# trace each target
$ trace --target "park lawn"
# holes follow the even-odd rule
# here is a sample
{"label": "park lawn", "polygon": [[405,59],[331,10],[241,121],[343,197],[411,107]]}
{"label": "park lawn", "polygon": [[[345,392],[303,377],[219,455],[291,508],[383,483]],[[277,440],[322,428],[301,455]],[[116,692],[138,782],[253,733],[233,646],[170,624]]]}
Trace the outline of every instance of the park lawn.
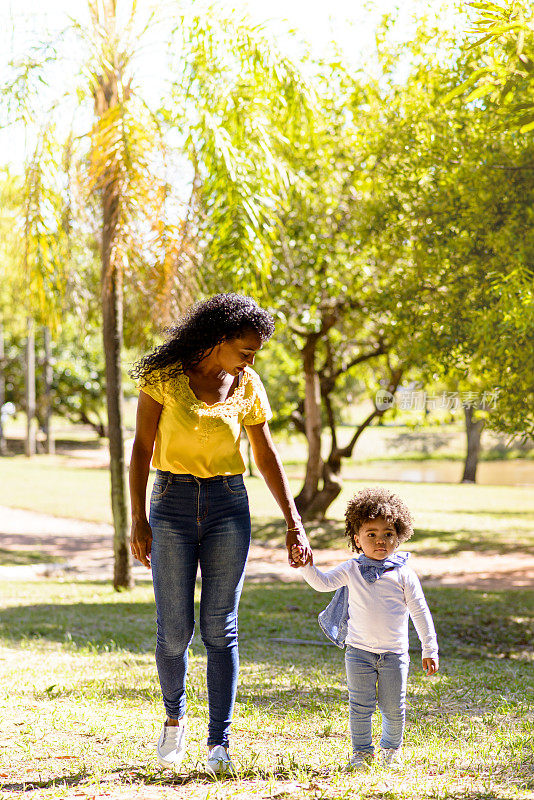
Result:
{"label": "park lawn", "polygon": [[[531,487],[499,486],[484,486],[469,484],[422,484],[389,481],[382,484],[402,497],[412,512],[415,532],[408,546],[410,550],[422,556],[448,557],[470,551],[488,554],[513,554],[518,552],[534,555],[534,494]],[[306,527],[314,547],[347,549],[347,540],[344,534],[344,510],[350,497],[365,486],[380,485],[375,481],[363,481],[344,480],[342,492],[329,509],[327,519],[319,523],[308,523]],[[262,480],[247,478],[254,529],[254,536],[257,540],[283,543],[285,527],[276,516],[276,506]]]}
{"label": "park lawn", "polygon": [[[416,533],[410,543],[410,549],[420,555],[445,557],[467,551],[501,554],[520,552],[534,554],[534,494],[531,487],[511,486],[485,486],[465,484],[419,484],[389,481],[384,483],[404,499],[413,513]],[[29,460],[19,456],[0,460],[0,504],[60,516],[90,521],[111,523],[109,473],[107,469],[82,468],[63,463],[60,457],[42,456]],[[246,477],[253,522],[253,535],[256,540],[282,544],[285,530],[277,505],[262,479],[255,477]],[[341,494],[329,509],[328,519],[321,523],[309,523],[307,529],[314,547],[336,547],[346,551],[343,517],[346,500],[365,485],[377,485],[372,481],[345,480]],[[299,491],[299,480],[290,480],[292,491]],[[5,554],[0,550],[0,563],[10,563]]]}
{"label": "park lawn", "polygon": [[[533,591],[487,593],[449,588],[428,588],[427,596],[434,615],[441,648],[441,671],[430,680],[420,670],[420,650],[413,638],[408,721],[405,740],[406,766],[393,773],[374,766],[367,775],[347,775],[340,769],[348,759],[347,704],[342,651],[324,642],[315,618],[328,599],[301,583],[246,583],[240,612],[241,674],[233,727],[233,752],[239,771],[238,779],[213,782],[201,773],[206,729],[205,654],[197,632],[191,648],[189,692],[190,745],[180,776],[157,770],[154,742],[159,734],[162,714],[153,656],[154,614],[151,586],[143,583],[130,593],[115,593],[103,583],[38,581],[24,584],[3,583],[0,606],[0,654],[3,676],[0,693],[1,740],[0,773],[3,782],[0,797],[50,798],[101,797],[242,798],[370,798],[428,800],[435,798],[495,800],[533,796],[532,706],[534,683],[531,655]],[[317,644],[294,645],[277,639],[301,639]]]}

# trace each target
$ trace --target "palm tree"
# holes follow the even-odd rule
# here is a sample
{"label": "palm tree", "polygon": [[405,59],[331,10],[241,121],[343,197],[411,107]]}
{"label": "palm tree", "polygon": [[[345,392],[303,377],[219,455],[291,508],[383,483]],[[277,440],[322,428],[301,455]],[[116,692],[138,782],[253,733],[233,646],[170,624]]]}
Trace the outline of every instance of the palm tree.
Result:
{"label": "palm tree", "polygon": [[[116,1],[89,2],[92,24],[90,72],[96,119],[91,136],[89,175],[91,188],[98,197],[101,213],[101,284],[113,513],[115,532],[115,588],[132,585],[127,540],[127,521],[122,426],[121,349],[123,334],[123,289],[125,274],[136,251],[131,234],[144,226],[158,232],[159,284],[169,287],[169,276],[181,270],[182,288],[190,288],[195,276],[184,268],[183,257],[191,243],[191,216],[199,238],[203,232],[208,251],[203,254],[205,262],[216,261],[219,275],[234,274],[241,266],[255,267],[258,278],[266,274],[269,256],[269,237],[274,229],[265,196],[280,190],[287,178],[282,163],[280,141],[284,138],[274,123],[279,102],[278,124],[283,126],[299,108],[305,108],[303,85],[289,62],[275,60],[262,36],[241,25],[198,16],[182,17],[171,33],[173,43],[179,37],[180,71],[162,116],[168,127],[179,128],[182,155],[189,158],[193,177],[185,212],[179,227],[168,224],[166,207],[169,191],[161,168],[168,153],[155,118],[134,88],[132,65],[139,37],[139,19],[134,2],[127,23],[118,31]],[[142,271],[142,258],[136,266]]]}
{"label": "palm tree", "polygon": [[[132,287],[126,307],[141,318],[128,327],[141,330],[171,320],[175,310],[188,303],[205,283],[204,276],[216,273],[220,288],[266,284],[279,202],[290,180],[284,163],[293,121],[309,111],[310,99],[307,87],[289,61],[280,58],[258,28],[251,28],[244,20],[222,19],[215,6],[203,14],[181,14],[178,2],[165,7],[166,20],[142,16],[135,0],[130,0],[128,17],[119,17],[116,0],[88,0],[91,26],[74,25],[87,55],[80,73],[87,91],[81,93],[79,82],[73,103],[92,104],[94,113],[91,131],[71,137],[72,213],[79,215],[87,229],[87,208],[96,215],[101,264],[100,293],[105,361],[115,561],[114,585],[117,589],[131,586],[123,433],[121,352],[124,335],[125,285]],[[163,51],[172,54],[170,91],[158,105],[142,95],[135,78],[145,34],[161,31]],[[144,309],[139,301],[130,302],[130,296],[146,298]],[[187,180],[175,179],[184,170],[190,174]]]}
{"label": "palm tree", "polygon": [[156,150],[157,136],[156,126],[132,91],[131,59],[135,51],[130,38],[135,17],[135,4],[125,29],[118,31],[116,0],[105,0],[101,2],[89,2],[92,25],[89,41],[91,53],[88,65],[90,88],[94,101],[95,120],[90,137],[88,168],[89,189],[97,199],[100,216],[101,294],[103,342],[105,356],[106,386],[111,482],[111,497],[114,526],[114,588],[127,588],[132,585],[131,562],[128,541],[128,521],[123,432],[123,398],[121,366],[123,335],[123,283],[134,231],[139,224],[140,209],[153,205],[155,183],[151,165],[151,154]]}

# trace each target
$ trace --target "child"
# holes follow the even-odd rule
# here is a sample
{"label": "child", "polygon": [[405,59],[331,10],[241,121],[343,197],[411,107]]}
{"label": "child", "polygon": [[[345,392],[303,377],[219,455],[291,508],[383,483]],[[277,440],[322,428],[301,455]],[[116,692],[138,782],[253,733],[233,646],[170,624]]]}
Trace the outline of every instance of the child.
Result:
{"label": "child", "polygon": [[[413,533],[412,519],[409,511],[400,498],[383,488],[368,488],[358,493],[348,504],[346,512],[346,535],[359,555],[326,572],[322,572],[311,564],[301,567],[305,580],[318,591],[339,590],[328,607],[319,617],[320,624],[327,636],[342,648],[346,644],[346,668],[349,696],[349,720],[353,754],[346,769],[366,769],[375,756],[371,735],[371,719],[377,703],[382,715],[382,764],[389,765],[402,762],[401,750],[405,720],[405,698],[409,665],[408,644],[408,615],[412,618],[422,646],[422,664],[428,676],[438,671],[438,647],[433,622],[417,576],[406,564],[409,554],[396,552],[398,545],[408,540]],[[295,549],[294,559],[299,556]]]}

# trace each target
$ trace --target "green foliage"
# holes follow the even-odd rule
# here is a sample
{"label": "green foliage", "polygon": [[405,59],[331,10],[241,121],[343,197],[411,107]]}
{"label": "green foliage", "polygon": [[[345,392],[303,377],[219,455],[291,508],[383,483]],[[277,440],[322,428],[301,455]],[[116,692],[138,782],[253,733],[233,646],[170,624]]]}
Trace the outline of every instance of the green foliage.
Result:
{"label": "green foliage", "polygon": [[136,82],[135,50],[146,34],[163,30],[129,4],[126,23],[108,35],[103,28],[81,31],[80,52],[90,64],[78,82],[77,107],[92,110],[114,68],[121,74],[116,101],[90,130],[77,131],[59,148],[57,127],[40,137],[31,126],[32,113],[44,103],[36,88],[46,77],[47,63],[60,60],[64,51],[51,42],[42,44],[45,60],[11,65],[3,125],[18,117],[32,133],[25,178],[7,175],[2,183],[0,309],[17,308],[10,325],[13,336],[21,331],[22,299],[29,290],[33,312],[48,320],[61,295],[63,320],[71,309],[92,327],[99,319],[99,201],[111,183],[120,194],[114,255],[124,282],[124,329],[126,346],[139,352],[154,344],[154,336],[199,294],[232,289],[252,294],[279,315],[279,341],[269,346],[262,369],[282,425],[302,400],[303,382],[298,361],[305,338],[318,334],[317,363],[325,383],[337,376],[332,402],[338,420],[349,396],[373,395],[380,380],[402,365],[406,379],[446,378],[449,372],[472,376],[479,387],[500,391],[499,409],[488,422],[506,432],[532,432],[532,240],[533,151],[529,136],[515,133],[518,124],[529,126],[532,35],[527,5],[480,3],[475,5],[485,41],[459,54],[456,41],[425,22],[409,44],[391,44],[389,20],[377,33],[380,72],[376,77],[348,69],[341,58],[306,64],[306,82],[297,66],[281,56],[263,28],[212,7],[201,14],[172,5],[172,33],[166,42],[172,79],[170,91],[162,98],[147,98]]}
{"label": "green foliage", "polygon": [[498,127],[510,130],[518,130],[520,134],[528,133],[534,129],[534,104],[531,98],[534,75],[534,33],[533,29],[534,11],[532,3],[515,0],[506,0],[499,4],[484,0],[471,4],[475,13],[470,34],[476,41],[463,44],[471,60],[468,76],[444,97],[443,102],[462,95],[466,103],[484,99],[484,105]]}
{"label": "green foliage", "polygon": [[[81,335],[81,330],[71,321],[64,322],[60,336],[52,341],[53,382],[51,388],[52,410],[54,414],[75,424],[91,425],[99,435],[103,436],[105,427],[104,372],[102,345],[96,331],[88,331]],[[24,364],[20,354],[24,352],[24,336],[12,334],[8,331],[6,335],[5,348],[4,376],[6,383],[6,402],[12,402],[18,410],[25,410]],[[37,368],[36,372],[37,418],[42,428],[44,420],[44,376],[42,367],[44,355],[42,330],[36,337],[36,354]]]}
{"label": "green foliage", "polygon": [[532,321],[532,231],[531,218],[532,172],[525,167],[533,160],[530,145],[508,132],[495,132],[493,119],[478,104],[467,106],[457,98],[444,105],[441,101],[447,88],[458,85],[470,70],[463,57],[446,66],[429,57],[424,70],[415,69],[402,84],[391,84],[383,103],[382,124],[376,126],[375,206],[378,224],[371,233],[376,257],[390,262],[389,290],[379,298],[396,320],[399,337],[404,339],[412,360],[428,374],[436,373],[444,377],[452,370],[466,377],[470,373],[484,390],[499,392],[498,409],[489,416],[488,424],[507,432],[533,433],[534,425],[529,398],[533,390],[532,370],[527,366],[534,358],[533,342],[529,332]]}
{"label": "green foliage", "polygon": [[170,51],[176,54],[170,65],[173,76],[171,103],[161,111],[169,127],[180,135],[191,168],[197,232],[204,270],[216,281],[227,279],[247,288],[265,286],[277,233],[277,207],[291,182],[293,163],[287,163],[295,128],[305,123],[312,134],[313,91],[306,84],[298,68],[279,52],[260,26],[253,26],[234,14],[226,15],[214,5],[200,15],[194,11],[181,17],[173,31]]}
{"label": "green foliage", "polygon": [[273,430],[290,432],[294,426],[291,418],[303,397],[303,381],[298,358],[283,326],[283,322],[279,319],[275,336],[264,346],[258,355],[255,367],[259,372],[265,385],[274,416],[270,425]]}

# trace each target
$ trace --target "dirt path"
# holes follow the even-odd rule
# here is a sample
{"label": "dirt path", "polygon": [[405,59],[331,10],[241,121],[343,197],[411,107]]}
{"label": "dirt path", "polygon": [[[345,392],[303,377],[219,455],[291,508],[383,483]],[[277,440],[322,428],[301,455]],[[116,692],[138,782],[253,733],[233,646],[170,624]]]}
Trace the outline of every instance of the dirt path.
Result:
{"label": "dirt path", "polygon": [[[0,506],[0,547],[7,550],[30,553],[41,553],[46,562],[20,566],[0,566],[0,579],[32,579],[46,576],[59,577],[111,579],[113,566],[112,529],[110,525],[85,522]],[[424,557],[413,555],[410,561],[426,586],[456,586],[492,591],[534,586],[534,557],[525,554],[501,555],[467,552],[450,557]],[[272,580],[293,581],[298,579],[298,572],[288,566],[283,548],[255,542],[251,548],[247,569],[247,580],[268,581]],[[348,550],[314,550],[315,563],[321,568],[333,566],[348,557]],[[148,578],[149,572],[140,565],[135,565],[134,574],[137,579]]]}

